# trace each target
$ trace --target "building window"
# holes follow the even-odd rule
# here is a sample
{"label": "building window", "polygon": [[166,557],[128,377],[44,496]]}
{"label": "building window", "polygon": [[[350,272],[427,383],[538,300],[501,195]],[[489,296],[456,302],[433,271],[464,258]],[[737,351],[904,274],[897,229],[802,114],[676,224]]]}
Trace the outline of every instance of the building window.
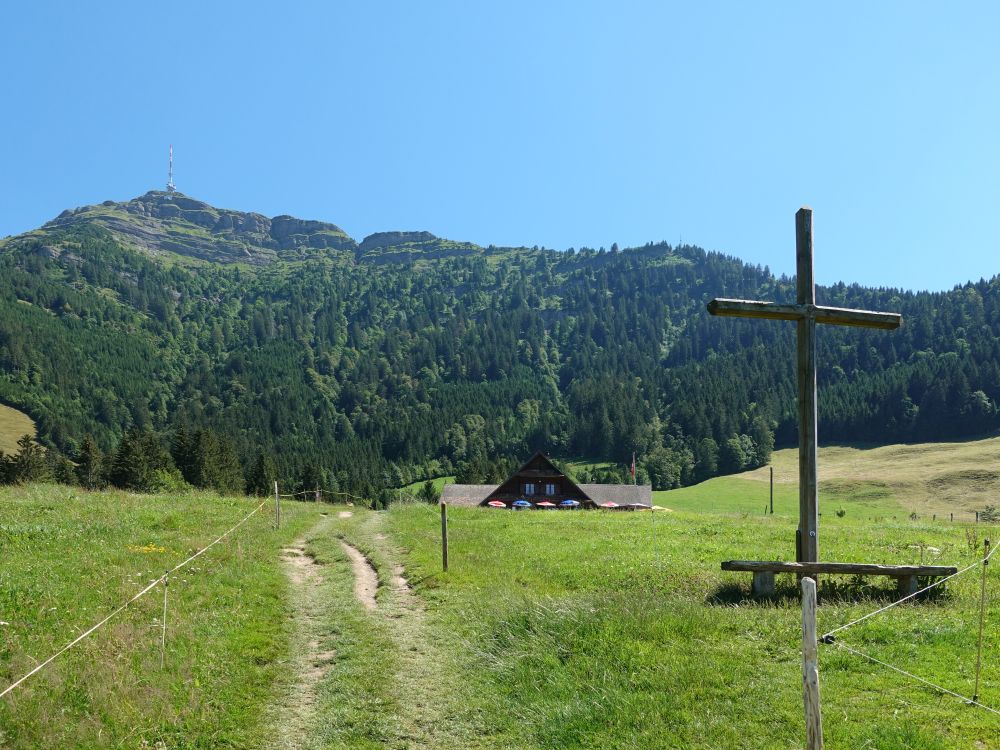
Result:
{"label": "building window", "polygon": [[524,486],[524,494],[527,496],[533,496],[535,493],[535,483],[526,483]]}
{"label": "building window", "polygon": [[556,485],[552,483],[547,483],[545,486],[545,494],[549,496],[554,496],[556,493]]}

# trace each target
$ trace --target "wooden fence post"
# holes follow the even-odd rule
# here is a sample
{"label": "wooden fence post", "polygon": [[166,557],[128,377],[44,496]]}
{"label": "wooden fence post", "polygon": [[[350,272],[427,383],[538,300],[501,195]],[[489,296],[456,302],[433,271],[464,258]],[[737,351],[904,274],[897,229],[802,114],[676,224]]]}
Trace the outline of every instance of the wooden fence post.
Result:
{"label": "wooden fence post", "polygon": [[276,480],[274,484],[275,512],[275,528],[280,530],[280,499],[278,487],[278,483]]}
{"label": "wooden fence post", "polygon": [[770,514],[774,514],[774,485],[773,466],[770,467]]}
{"label": "wooden fence post", "polygon": [[986,601],[986,581],[987,569],[989,562],[991,544],[989,539],[984,540],[984,556],[982,565],[981,588],[981,595],[977,652],[975,675],[975,685],[973,698],[973,702],[978,702],[979,698],[980,677],[981,667],[981,658]]}
{"label": "wooden fence post", "polygon": [[816,611],[816,583],[812,578],[804,577],[801,582],[802,590],[802,649],[803,691],[807,739],[806,750],[822,750],[823,745],[817,646]]}
{"label": "wooden fence post", "polygon": [[441,513],[441,524],[442,546],[442,564],[444,573],[448,571],[448,534],[447,505],[444,501],[440,503]]}

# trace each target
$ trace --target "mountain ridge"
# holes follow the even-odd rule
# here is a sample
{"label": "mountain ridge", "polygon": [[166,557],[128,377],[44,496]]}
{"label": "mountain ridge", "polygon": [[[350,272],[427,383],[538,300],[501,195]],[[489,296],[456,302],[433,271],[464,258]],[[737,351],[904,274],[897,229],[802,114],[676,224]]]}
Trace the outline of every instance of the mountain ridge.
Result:
{"label": "mountain ridge", "polygon": [[154,190],[126,201],[106,201],[65,210],[37,229],[7,238],[3,242],[17,242],[26,238],[55,240],[49,245],[56,252],[59,231],[84,226],[96,226],[151,256],[169,253],[209,262],[265,266],[283,260],[298,260],[325,255],[364,262],[404,262],[421,258],[481,252],[479,245],[442,239],[427,231],[390,231],[373,233],[358,242],[337,225],[326,221],[299,218],[286,214],[269,217],[256,212],[220,208],[181,193]]}

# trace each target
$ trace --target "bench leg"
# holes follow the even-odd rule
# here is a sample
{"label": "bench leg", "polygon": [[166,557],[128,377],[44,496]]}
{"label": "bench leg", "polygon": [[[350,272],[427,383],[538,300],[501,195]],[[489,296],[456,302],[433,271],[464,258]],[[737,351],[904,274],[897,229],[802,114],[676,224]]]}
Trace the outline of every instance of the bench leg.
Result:
{"label": "bench leg", "polygon": [[897,585],[899,598],[903,598],[912,595],[918,591],[918,580],[917,576],[910,575],[912,576],[901,576],[897,577]]}
{"label": "bench leg", "polygon": [[774,572],[761,571],[753,573],[752,587],[751,592],[754,597],[766,598],[775,596],[775,576]]}

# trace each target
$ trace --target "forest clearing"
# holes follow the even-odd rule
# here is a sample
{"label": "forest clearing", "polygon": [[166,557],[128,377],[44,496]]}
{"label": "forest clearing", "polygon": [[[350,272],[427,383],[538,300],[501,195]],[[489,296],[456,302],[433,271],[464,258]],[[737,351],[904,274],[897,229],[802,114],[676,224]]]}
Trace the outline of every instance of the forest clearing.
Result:
{"label": "forest clearing", "polygon": [[[550,748],[554,747],[781,748],[800,746],[802,733],[798,603],[794,577],[780,578],[777,600],[751,601],[745,576],[719,571],[723,558],[793,559],[794,485],[785,503],[779,492],[774,516],[761,513],[768,484],[753,473],[713,480],[663,497],[675,513],[528,513],[458,508],[450,510],[450,572],[442,574],[437,507],[399,504],[384,512],[314,503],[283,503],[283,528],[275,531],[270,504],[169,581],[166,631],[162,630],[162,585],[0,700],[0,746],[9,747]],[[210,495],[144,496],[37,485],[2,490],[7,513],[2,528],[1,690],[149,583],[253,511],[258,502]],[[985,748],[998,737],[998,718],[832,646],[821,646],[820,665],[828,747]],[[981,556],[983,540],[999,528],[916,515],[888,492],[877,496],[836,481],[821,490],[825,547],[833,559],[905,564],[922,560],[965,567]],[[890,610],[845,634],[845,643],[963,695],[972,693],[980,580],[978,572],[952,580],[941,595]],[[821,579],[820,631],[840,626],[892,601],[892,586],[880,579]],[[981,703],[1000,705],[1000,607],[990,606],[986,618]],[[994,440],[925,450],[923,466],[941,465],[938,478],[964,471],[943,458],[991,449]],[[378,576],[374,599],[366,605],[356,596],[358,559]],[[835,448],[824,451],[823,466],[836,478],[839,454],[854,462],[867,456]],[[1000,580],[987,578],[987,601],[1000,599]],[[782,477],[783,452],[777,452],[776,475]]]}

